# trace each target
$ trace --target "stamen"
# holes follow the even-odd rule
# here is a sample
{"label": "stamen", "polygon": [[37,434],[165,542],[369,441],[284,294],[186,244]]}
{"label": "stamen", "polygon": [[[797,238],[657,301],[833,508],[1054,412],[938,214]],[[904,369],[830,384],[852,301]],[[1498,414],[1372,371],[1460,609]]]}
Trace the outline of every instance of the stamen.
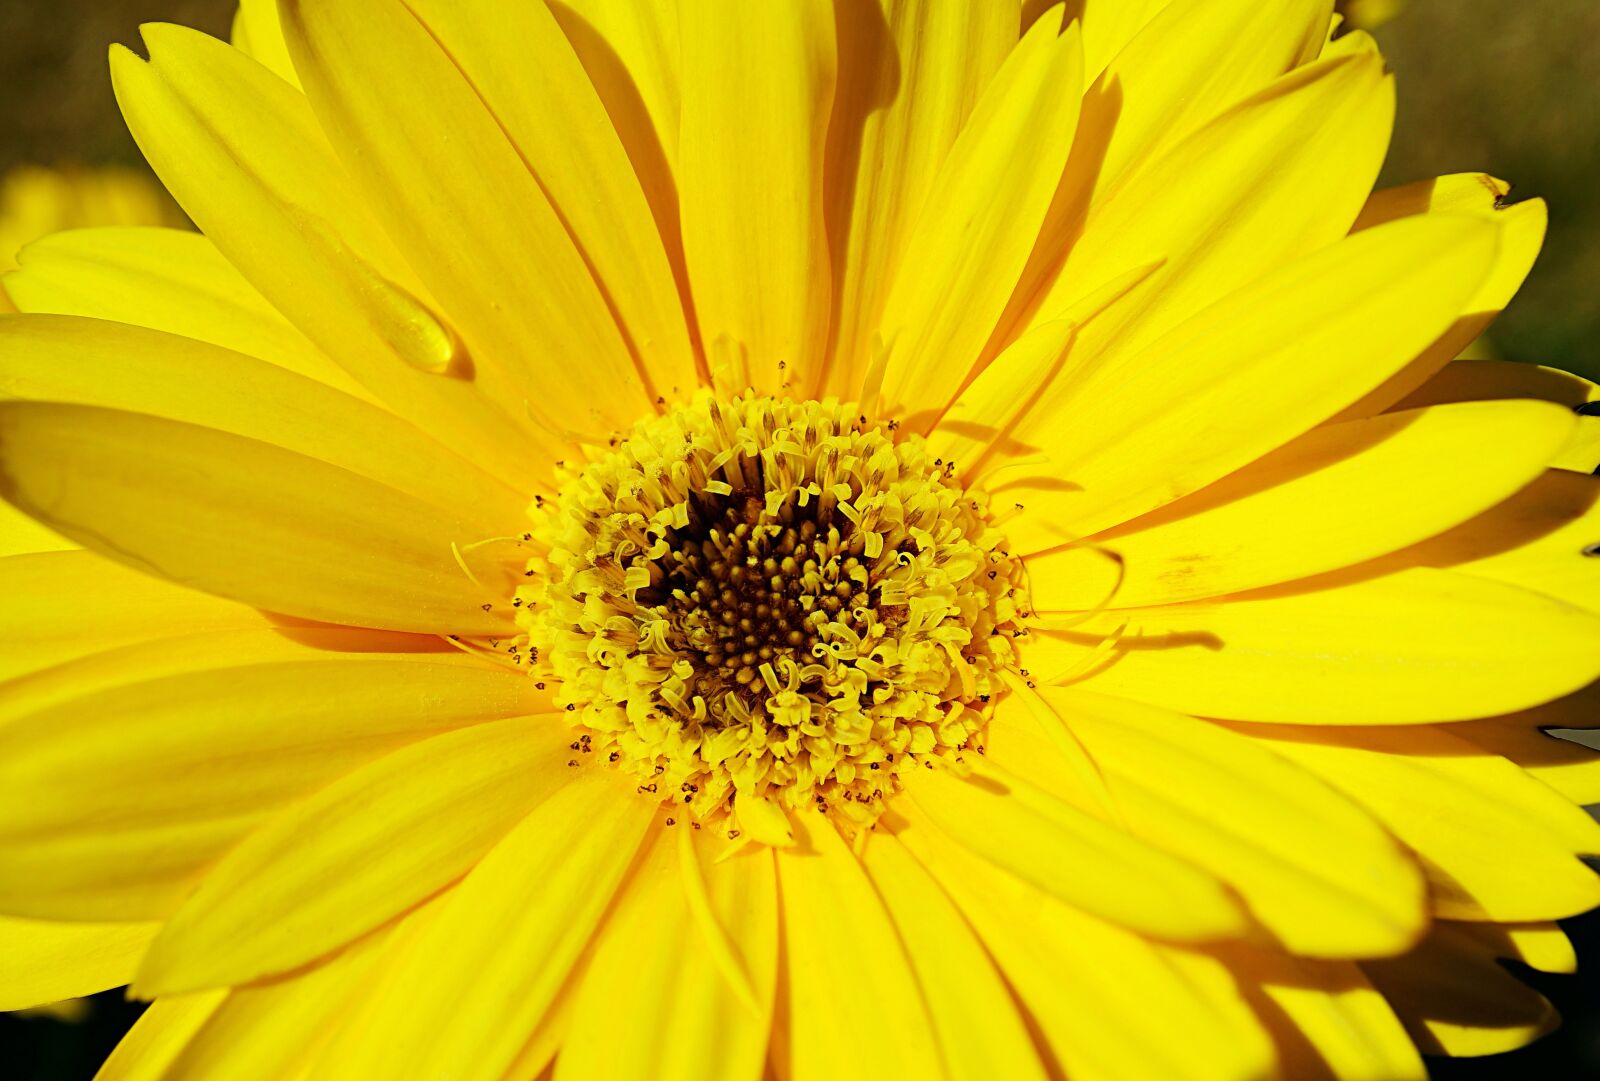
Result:
{"label": "stamen", "polygon": [[538,565],[545,583],[539,604],[519,606],[518,618],[561,685],[558,698],[599,751],[702,819],[718,818],[768,843],[783,843],[772,803],[815,806],[858,828],[875,820],[901,774],[933,758],[952,758],[981,732],[1003,668],[1015,665],[1010,639],[1026,606],[1020,565],[1002,550],[982,495],[960,489],[946,463],[930,459],[921,439],[872,424],[853,405],[747,396],[722,401],[705,392],[691,403],[645,421],[570,477],[557,499],[538,509],[536,535],[550,550]]}

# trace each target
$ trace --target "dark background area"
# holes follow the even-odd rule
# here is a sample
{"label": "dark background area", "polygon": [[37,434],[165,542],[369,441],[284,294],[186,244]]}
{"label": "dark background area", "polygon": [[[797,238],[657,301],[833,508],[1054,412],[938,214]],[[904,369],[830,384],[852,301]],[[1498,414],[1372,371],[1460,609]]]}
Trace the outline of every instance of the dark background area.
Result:
{"label": "dark background area", "polygon": [[[1541,0],[1515,5],[1479,0],[1412,0],[1400,16],[1375,31],[1399,79],[1399,119],[1383,184],[1399,183],[1449,172],[1486,170],[1517,185],[1512,198],[1543,196],[1551,205],[1551,231],[1543,255],[1522,294],[1490,334],[1489,347],[1503,358],[1548,364],[1600,379],[1600,0]],[[178,22],[226,37],[233,0],[0,0],[0,175],[20,164],[139,164],[138,155],[117,114],[107,75],[106,48],[113,41],[136,46],[141,21]],[[1587,969],[1576,976],[1525,975],[1569,1017],[1565,1027],[1523,1051],[1506,1055],[1433,1064],[1439,1081],[1476,1081],[1600,1077],[1600,914],[1566,922]],[[0,1081],[86,1081],[139,1011],[116,991],[84,1001],[71,1018],[49,1014],[0,1015]]]}

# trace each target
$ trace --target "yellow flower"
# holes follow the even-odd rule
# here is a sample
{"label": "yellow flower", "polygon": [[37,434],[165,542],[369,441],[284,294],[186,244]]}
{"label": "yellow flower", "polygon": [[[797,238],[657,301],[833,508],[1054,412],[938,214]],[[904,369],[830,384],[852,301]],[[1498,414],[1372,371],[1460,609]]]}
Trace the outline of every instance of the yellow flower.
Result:
{"label": "yellow flower", "polygon": [[21,514],[5,560],[0,790],[0,1008],[123,984],[155,1001],[102,1077],[423,1081],[555,1078],[1423,1078],[1418,1051],[1478,1054],[1522,1045],[1554,1023],[1550,1006],[1496,963],[1575,964],[1557,920],[1600,904],[1600,829],[1576,804],[1600,799],[1597,756],[1539,729],[1590,724],[1600,660],[1594,418],[1573,415],[1595,388],[1551,370],[1453,358],[1512,296],[1541,245],[1545,209],[1478,175],[1371,192],[1392,128],[1392,83],[1366,34],[1328,41],[1329,0],[1090,2],[1080,18],[1001,2],[296,0],[245,4],[232,47],[171,25],[146,28],[149,59],[113,52],[117,96],[140,147],[205,236],[155,230],[76,233],[41,243],[7,285],[25,313],[0,323],[0,491]]}

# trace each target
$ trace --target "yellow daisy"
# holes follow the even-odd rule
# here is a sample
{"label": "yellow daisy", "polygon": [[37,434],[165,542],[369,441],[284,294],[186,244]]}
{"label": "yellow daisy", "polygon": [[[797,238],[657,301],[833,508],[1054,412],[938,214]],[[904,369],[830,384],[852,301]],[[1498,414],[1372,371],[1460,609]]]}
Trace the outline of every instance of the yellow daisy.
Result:
{"label": "yellow daisy", "polygon": [[0,1008],[121,985],[154,1002],[101,1078],[521,1081],[554,1078],[1423,1078],[1420,1050],[1473,1055],[1525,1044],[1552,1024],[1551,1008],[1496,961],[1570,970],[1573,951],[1553,921],[1600,905],[1600,829],[1576,803],[1600,799],[1597,756],[1539,730],[1590,723],[1600,652],[1596,420],[1573,415],[1595,388],[1560,372],[1452,359],[1511,297],[1541,245],[1545,209],[1478,175],[1371,192],[1391,132],[1392,83],[1366,34],[1328,40],[1333,0],[1091,0],[1064,8],[986,0],[517,0],[251,0],[229,45],[172,25],[145,28],[149,59],[114,50],[114,84],[135,139],[203,235],[140,229],[69,233],[37,245],[6,285],[24,312],[0,324],[0,493],[29,519],[2,563],[6,651],[0,676]]}

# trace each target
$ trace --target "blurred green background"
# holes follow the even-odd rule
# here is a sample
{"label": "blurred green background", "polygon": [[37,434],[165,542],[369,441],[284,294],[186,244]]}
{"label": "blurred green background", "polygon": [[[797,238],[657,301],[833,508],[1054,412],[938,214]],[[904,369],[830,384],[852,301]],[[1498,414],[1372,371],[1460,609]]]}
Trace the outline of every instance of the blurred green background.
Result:
{"label": "blurred green background", "polygon": [[[1551,206],[1551,231],[1542,257],[1520,297],[1491,332],[1489,347],[1504,358],[1542,363],[1600,378],[1600,85],[1600,0],[1540,0],[1515,6],[1480,0],[1412,0],[1398,16],[1375,31],[1399,80],[1399,118],[1383,183],[1400,183],[1448,172],[1486,170],[1517,185],[1512,198],[1545,197]],[[136,45],[140,22],[175,21],[226,37],[234,0],[0,0],[0,176],[21,164],[138,165],[138,154],[120,121],[109,85],[105,56],[110,41]],[[0,1017],[0,1079],[7,1081],[79,1081],[88,1077],[138,1010],[114,992],[87,1002],[74,1016],[48,1015]],[[1559,1078],[1600,1076],[1599,982],[1587,975],[1540,982],[1572,1019],[1565,1030],[1523,1053],[1437,1067],[1439,1078]],[[1600,924],[1591,916],[1569,928],[1593,967],[1600,958]]]}

